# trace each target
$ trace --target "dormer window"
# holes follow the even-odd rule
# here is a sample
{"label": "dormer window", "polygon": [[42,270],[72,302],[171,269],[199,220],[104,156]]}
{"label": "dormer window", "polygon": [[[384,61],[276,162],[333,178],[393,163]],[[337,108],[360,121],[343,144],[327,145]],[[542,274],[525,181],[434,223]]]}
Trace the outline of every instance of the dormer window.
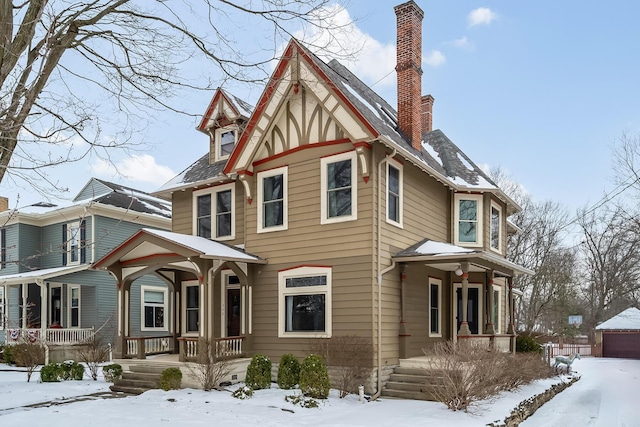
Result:
{"label": "dormer window", "polygon": [[216,161],[225,159],[229,157],[235,146],[237,139],[237,135],[238,131],[235,126],[229,126],[217,129],[215,133],[215,139]]}

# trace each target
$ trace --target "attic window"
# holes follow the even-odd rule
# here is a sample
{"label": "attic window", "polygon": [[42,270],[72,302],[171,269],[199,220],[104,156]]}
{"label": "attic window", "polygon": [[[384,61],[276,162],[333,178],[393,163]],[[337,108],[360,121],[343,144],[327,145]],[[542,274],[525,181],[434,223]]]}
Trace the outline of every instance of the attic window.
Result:
{"label": "attic window", "polygon": [[220,160],[228,158],[235,146],[237,139],[237,127],[224,127],[216,130],[215,135],[215,140],[216,160]]}

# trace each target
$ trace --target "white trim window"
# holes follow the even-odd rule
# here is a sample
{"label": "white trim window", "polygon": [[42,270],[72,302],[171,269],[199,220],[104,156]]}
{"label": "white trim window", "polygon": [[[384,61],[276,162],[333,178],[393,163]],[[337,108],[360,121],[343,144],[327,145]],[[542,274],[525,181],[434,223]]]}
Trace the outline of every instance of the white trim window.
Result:
{"label": "white trim window", "polygon": [[349,221],[357,219],[357,170],[356,153],[353,151],[323,158],[321,160],[321,224]]}
{"label": "white trim window", "polygon": [[199,331],[200,319],[200,284],[196,279],[191,281],[186,281],[182,282],[182,289],[183,299],[182,297],[183,310],[182,333],[186,335],[197,335]]}
{"label": "white trim window", "polygon": [[496,203],[492,201],[490,211],[490,248],[495,251],[501,253],[502,249],[502,208]]}
{"label": "white trim window", "polygon": [[141,331],[168,331],[167,309],[168,293],[166,288],[147,286],[141,286]]}
{"label": "white trim window", "polygon": [[5,314],[5,288],[4,286],[0,286],[0,330],[4,330],[6,321]]}
{"label": "white trim window", "polygon": [[67,258],[67,265],[72,265],[80,263],[80,248],[81,250],[80,242],[81,238],[80,233],[80,223],[78,222],[67,223],[66,232]]}
{"label": "white trim window", "polygon": [[395,225],[402,228],[403,224],[403,168],[401,164],[396,162],[389,162],[387,169],[387,180],[386,184],[387,190],[387,214],[386,218],[388,223]]}
{"label": "white trim window", "polygon": [[81,324],[81,290],[80,286],[70,285],[68,288],[68,319],[69,319],[68,323],[70,328],[79,328]]}
{"label": "white trim window", "polygon": [[500,325],[502,325],[500,321],[502,317],[502,286],[494,284],[492,286],[492,293],[493,291],[492,300],[493,304],[492,311],[492,321],[494,328],[495,334],[500,334],[501,329]]}
{"label": "white trim window", "polygon": [[[4,269],[6,267],[7,257],[7,247],[6,238],[7,230],[5,227],[1,227],[3,228],[0,228],[0,269]],[[0,321],[1,323],[1,319],[0,317]]]}
{"label": "white trim window", "polygon": [[455,194],[454,201],[455,201],[454,210],[455,217],[454,232],[454,236],[455,244],[463,246],[482,246],[482,207],[483,203],[482,199],[482,195]]}
{"label": "white trim window", "polygon": [[221,337],[240,336],[245,334],[245,323],[244,319],[245,313],[245,305],[244,290],[242,289],[239,277],[231,270],[221,271],[221,282],[223,286],[221,286]]}
{"label": "white trim window", "polygon": [[278,272],[279,294],[279,319],[278,323],[279,329],[278,337],[330,338],[332,329],[331,322],[331,295],[332,269],[328,267],[309,267],[305,266]]}
{"label": "white trim window", "polygon": [[288,228],[288,166],[257,173],[258,193],[258,199],[257,212],[258,218],[257,233],[285,230]]}
{"label": "white trim window", "polygon": [[429,280],[429,337],[441,337],[442,335],[441,315],[442,299],[442,283],[441,279],[431,278]]}
{"label": "white trim window", "polygon": [[213,238],[216,240],[230,240],[235,238],[235,217],[234,213],[235,199],[235,185],[231,183],[193,192],[193,234],[199,236],[207,238]]}
{"label": "white trim window", "polygon": [[219,128],[215,130],[215,160],[217,161],[227,159],[230,155],[234,148],[237,141],[237,135],[238,131],[235,126],[229,126],[225,127]]}

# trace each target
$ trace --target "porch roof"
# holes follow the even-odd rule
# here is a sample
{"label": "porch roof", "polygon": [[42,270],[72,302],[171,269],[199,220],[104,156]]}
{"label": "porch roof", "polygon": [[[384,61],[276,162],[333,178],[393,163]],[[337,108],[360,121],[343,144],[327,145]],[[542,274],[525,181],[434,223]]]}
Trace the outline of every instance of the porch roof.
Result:
{"label": "porch roof", "polygon": [[86,270],[91,266],[88,264],[82,264],[78,265],[58,267],[45,269],[42,269],[2,276],[0,276],[0,285],[15,285],[27,283],[34,283],[39,280],[47,280],[64,275]]}
{"label": "porch roof", "polygon": [[170,260],[168,259],[197,257],[217,260],[264,264],[266,260],[224,243],[197,236],[146,228],[142,228],[135,234],[93,264],[94,269],[106,268],[116,263],[125,264],[130,266],[146,264],[153,258]]}
{"label": "porch roof", "polygon": [[448,243],[435,241],[430,239],[425,239],[394,255],[392,258],[395,262],[422,262],[435,268],[447,271],[455,271],[461,262],[470,262],[470,271],[481,271],[493,269],[503,273],[509,276],[521,274],[534,274],[535,272],[510,261],[496,254],[481,250],[466,248]]}

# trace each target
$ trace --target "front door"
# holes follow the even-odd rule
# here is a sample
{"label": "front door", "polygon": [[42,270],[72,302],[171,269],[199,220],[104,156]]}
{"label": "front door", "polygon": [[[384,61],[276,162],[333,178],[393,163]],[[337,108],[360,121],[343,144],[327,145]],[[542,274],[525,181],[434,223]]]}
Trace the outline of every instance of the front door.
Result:
{"label": "front door", "polygon": [[[481,309],[482,305],[481,298],[480,285],[470,285],[468,287],[467,312],[467,320],[469,328],[472,334],[478,334],[481,329],[482,316]],[[456,333],[459,329],[462,321],[462,290],[461,285],[456,285],[456,306],[455,313],[457,329]]]}
{"label": "front door", "polygon": [[233,337],[240,336],[241,303],[240,290],[239,288],[229,288],[227,291],[227,333],[226,337]]}
{"label": "front door", "polygon": [[50,308],[49,306],[50,320],[49,325],[54,328],[62,326],[62,310],[61,306],[62,300],[62,287],[59,285],[51,285],[50,290]]}

